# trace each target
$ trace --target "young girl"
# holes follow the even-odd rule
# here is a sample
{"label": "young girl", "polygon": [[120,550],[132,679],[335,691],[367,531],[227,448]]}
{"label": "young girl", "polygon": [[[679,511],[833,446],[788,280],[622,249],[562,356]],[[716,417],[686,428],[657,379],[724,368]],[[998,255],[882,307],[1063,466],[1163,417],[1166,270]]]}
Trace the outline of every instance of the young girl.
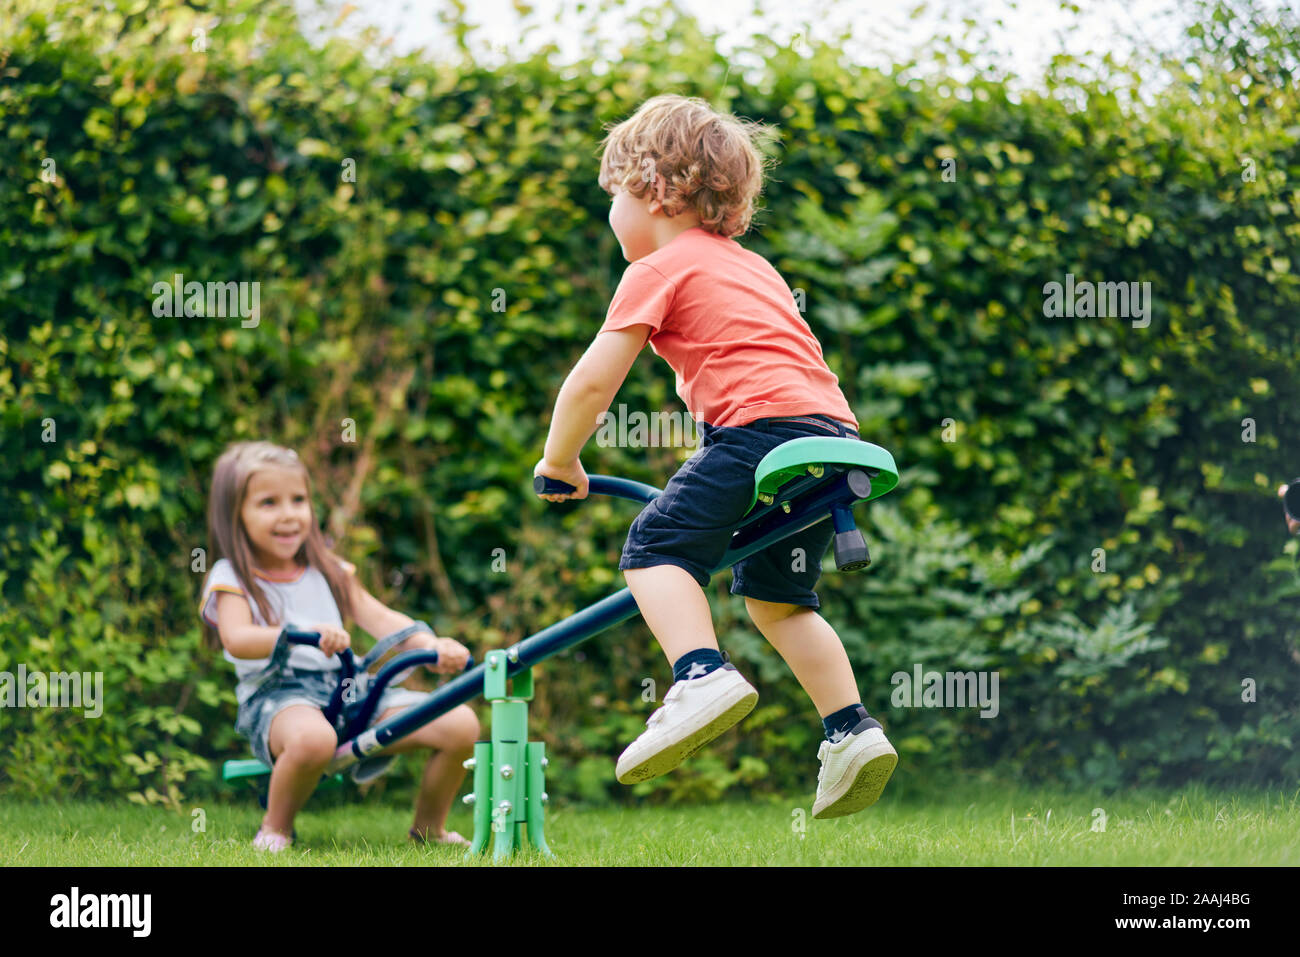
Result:
{"label": "young girl", "polygon": [[[410,618],[386,607],[359,585],[352,565],[334,556],[325,545],[312,511],[308,473],[294,451],[265,442],[240,442],[229,447],[216,462],[209,504],[210,539],[221,555],[205,581],[199,614],[215,631],[239,680],[237,729],[250,740],[254,755],[272,768],[266,814],[253,843],[260,850],[281,851],[292,843],[293,820],[316,787],[339,742],[323,712],[338,681],[338,653],[352,644],[343,622],[349,618],[374,637],[389,635],[415,623]],[[471,755],[480,730],[475,712],[463,704],[386,748],[381,756],[424,749],[433,751],[423,774],[410,839],[468,845],[458,833],[444,831],[446,816],[466,773],[461,763]],[[437,649],[440,658],[431,671],[449,673],[463,670],[469,650],[454,640],[417,632],[396,649]],[[321,633],[320,647],[292,645],[285,666],[267,677],[265,672],[284,624]],[[372,725],[426,699],[427,694],[390,686],[383,694]]]}

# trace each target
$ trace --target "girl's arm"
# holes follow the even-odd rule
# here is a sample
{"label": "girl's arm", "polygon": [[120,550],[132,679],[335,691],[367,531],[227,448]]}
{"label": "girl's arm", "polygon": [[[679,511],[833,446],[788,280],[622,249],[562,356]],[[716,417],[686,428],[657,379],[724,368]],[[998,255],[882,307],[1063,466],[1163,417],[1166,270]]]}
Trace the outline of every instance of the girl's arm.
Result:
{"label": "girl's arm", "polygon": [[[352,599],[354,619],[358,625],[373,637],[380,638],[414,624],[414,620],[408,616],[389,608],[365,590],[353,574],[350,578],[353,585]],[[439,660],[435,670],[441,673],[450,673],[462,670],[468,659],[468,649],[453,639],[440,637],[426,632],[416,632],[395,648],[399,652],[420,649],[431,649],[439,651]]]}
{"label": "girl's arm", "polygon": [[272,654],[281,628],[277,626],[260,626],[253,623],[250,605],[243,595],[226,592],[217,594],[217,628],[222,645],[233,657],[243,659],[256,659],[267,658]]}
{"label": "girl's arm", "polygon": [[[246,597],[239,594],[224,592],[217,595],[217,630],[223,646],[234,658],[249,659],[269,658],[272,654],[283,626],[260,626],[253,623],[251,609]],[[315,623],[307,626],[309,630],[320,632],[321,638],[319,649],[327,656],[332,656],[343,649],[350,647],[350,638],[342,628],[325,623]]]}
{"label": "girl's arm", "polygon": [[[354,575],[349,577],[353,587],[352,593],[353,617],[357,624],[369,634],[377,639],[395,632],[414,624],[414,620],[408,616],[387,607],[364,589]],[[400,646],[401,650],[409,650],[426,645],[411,643],[414,638],[430,638],[428,634],[418,633],[410,637]]]}

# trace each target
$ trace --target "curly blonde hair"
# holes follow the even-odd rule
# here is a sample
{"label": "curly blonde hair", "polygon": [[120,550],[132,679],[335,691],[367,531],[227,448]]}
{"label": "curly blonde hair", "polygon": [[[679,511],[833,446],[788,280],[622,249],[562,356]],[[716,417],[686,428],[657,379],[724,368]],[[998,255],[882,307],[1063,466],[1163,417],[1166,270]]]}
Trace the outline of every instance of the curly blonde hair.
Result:
{"label": "curly blonde hair", "polygon": [[649,98],[630,118],[607,128],[598,183],[608,194],[620,187],[635,196],[657,198],[656,173],[665,180],[664,213],[671,217],[689,209],[696,214],[702,228],[729,238],[741,235],[749,228],[763,184],[764,161],[755,144],[768,132],[764,125],[717,112],[702,99],[671,94]]}

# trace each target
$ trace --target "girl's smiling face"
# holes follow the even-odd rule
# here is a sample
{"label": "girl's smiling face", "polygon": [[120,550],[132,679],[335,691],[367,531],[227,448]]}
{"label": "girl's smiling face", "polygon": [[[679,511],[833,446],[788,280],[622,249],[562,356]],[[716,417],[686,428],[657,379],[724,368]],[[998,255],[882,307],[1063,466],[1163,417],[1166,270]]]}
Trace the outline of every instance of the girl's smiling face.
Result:
{"label": "girl's smiling face", "polygon": [[250,475],[240,514],[241,522],[252,546],[258,565],[265,570],[287,570],[295,567],[294,557],[305,541],[313,518],[305,480],[300,471],[286,468],[264,468]]}

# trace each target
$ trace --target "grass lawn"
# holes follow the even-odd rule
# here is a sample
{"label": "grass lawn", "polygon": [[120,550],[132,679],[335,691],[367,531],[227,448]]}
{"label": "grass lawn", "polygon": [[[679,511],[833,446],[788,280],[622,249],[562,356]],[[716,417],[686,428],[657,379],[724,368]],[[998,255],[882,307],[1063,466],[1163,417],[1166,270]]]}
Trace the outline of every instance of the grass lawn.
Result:
{"label": "grass lawn", "polygon": [[[1222,792],[1196,787],[1177,790],[1144,789],[1103,796],[985,782],[955,783],[941,791],[887,790],[879,803],[860,814],[824,822],[809,819],[810,798],[768,803],[728,802],[697,806],[611,808],[551,807],[547,819],[547,839],[557,856],[549,862],[532,852],[515,860],[517,864],[690,866],[695,865],[1164,865],[1300,865],[1300,788]],[[278,856],[256,852],[249,846],[263,813],[251,796],[202,806],[204,831],[192,830],[192,807],[183,814],[128,803],[0,801],[0,864],[36,866],[463,865],[463,848],[409,845],[410,810],[391,799],[348,801],[339,796],[315,796],[297,819],[298,843]],[[472,827],[467,809],[457,801],[448,826],[469,838]],[[1105,811],[1105,830],[1093,830],[1095,806]]]}

